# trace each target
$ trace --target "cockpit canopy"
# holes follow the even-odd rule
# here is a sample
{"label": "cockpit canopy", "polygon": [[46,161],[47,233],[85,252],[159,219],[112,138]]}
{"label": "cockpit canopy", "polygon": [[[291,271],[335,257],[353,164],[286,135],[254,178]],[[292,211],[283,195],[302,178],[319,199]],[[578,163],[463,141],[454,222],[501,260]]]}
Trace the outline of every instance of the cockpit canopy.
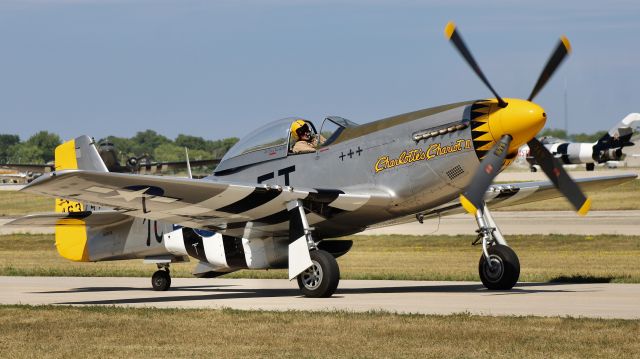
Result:
{"label": "cockpit canopy", "polygon": [[[289,117],[272,122],[261,127],[248,134],[232,147],[224,156],[214,172],[217,173],[265,161],[286,157],[295,141],[291,139],[290,129],[293,122],[302,119],[298,117]],[[324,120],[322,128],[332,129],[328,134],[326,130],[321,130],[323,135],[329,134],[331,136],[324,136],[329,139],[323,143],[325,146],[334,141],[342,132],[345,128],[350,127],[357,126],[357,124],[345,119],[336,116],[332,116]],[[304,120],[314,136],[317,132],[316,128],[312,122]]]}

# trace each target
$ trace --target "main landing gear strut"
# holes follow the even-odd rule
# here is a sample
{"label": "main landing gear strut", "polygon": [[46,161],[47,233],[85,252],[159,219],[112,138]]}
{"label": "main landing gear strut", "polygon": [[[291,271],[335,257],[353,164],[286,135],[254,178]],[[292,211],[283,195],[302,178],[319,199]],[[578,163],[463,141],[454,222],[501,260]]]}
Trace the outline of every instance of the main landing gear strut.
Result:
{"label": "main landing gear strut", "polygon": [[289,275],[290,279],[297,278],[297,282],[300,289],[304,296],[314,298],[325,297],[329,297],[336,291],[340,278],[340,273],[338,264],[334,256],[326,251],[318,249],[317,244],[312,237],[313,228],[309,226],[304,209],[300,200],[289,202],[287,206],[290,216],[290,222],[289,235],[291,243],[289,246]]}
{"label": "main landing gear strut", "polygon": [[486,205],[484,203],[482,207],[476,211],[475,218],[479,228],[477,231],[478,236],[473,243],[474,245],[481,242],[483,252],[479,262],[479,273],[482,283],[487,289],[494,290],[509,290],[517,283],[520,272],[520,267],[519,260],[516,254],[508,245],[495,223]]}

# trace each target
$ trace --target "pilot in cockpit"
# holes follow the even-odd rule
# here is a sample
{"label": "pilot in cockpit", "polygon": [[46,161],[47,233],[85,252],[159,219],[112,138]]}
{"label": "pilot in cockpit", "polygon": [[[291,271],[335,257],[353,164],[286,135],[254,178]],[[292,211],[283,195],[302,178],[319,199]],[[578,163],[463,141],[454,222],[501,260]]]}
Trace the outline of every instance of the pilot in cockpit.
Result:
{"label": "pilot in cockpit", "polygon": [[321,144],[326,141],[323,136],[319,135],[313,135],[309,126],[304,120],[297,120],[292,123],[290,130],[291,135],[296,142],[295,143],[292,148],[292,152],[296,154],[304,153],[315,152],[317,147],[319,143]]}

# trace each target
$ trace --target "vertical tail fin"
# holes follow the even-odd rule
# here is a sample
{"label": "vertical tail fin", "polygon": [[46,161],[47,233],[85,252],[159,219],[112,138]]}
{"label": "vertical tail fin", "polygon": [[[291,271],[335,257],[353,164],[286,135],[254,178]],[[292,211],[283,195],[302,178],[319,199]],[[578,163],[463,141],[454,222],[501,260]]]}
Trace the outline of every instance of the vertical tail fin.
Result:
{"label": "vertical tail fin", "polygon": [[[77,169],[106,172],[108,171],[97,150],[91,137],[84,135],[59,145],[55,150],[55,167],[56,171],[62,170]],[[88,261],[87,234],[87,227],[85,222],[81,219],[61,219],[55,227],[55,233],[56,247],[60,255],[65,258],[75,261]],[[81,212],[86,210],[86,206],[82,203],[59,198],[56,198],[55,212]]]}
{"label": "vertical tail fin", "polygon": [[640,125],[640,113],[631,113],[613,127],[601,138],[598,141],[594,147],[600,150],[604,150],[624,147],[633,145],[630,140],[636,127]]}
{"label": "vertical tail fin", "polygon": [[93,139],[85,135],[83,135],[62,144],[55,149],[55,170],[72,169],[78,169],[95,171],[108,172],[107,168],[101,158],[95,146]]}

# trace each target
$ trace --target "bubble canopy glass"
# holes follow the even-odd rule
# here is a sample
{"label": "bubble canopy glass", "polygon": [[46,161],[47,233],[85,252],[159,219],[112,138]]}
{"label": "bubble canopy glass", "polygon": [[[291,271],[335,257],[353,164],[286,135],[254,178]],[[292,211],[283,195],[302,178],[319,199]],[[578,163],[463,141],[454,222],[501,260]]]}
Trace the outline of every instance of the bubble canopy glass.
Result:
{"label": "bubble canopy glass", "polygon": [[[291,123],[301,118],[297,117],[289,117],[269,123],[251,132],[245,136],[228,151],[222,159],[215,172],[219,172],[256,163],[287,156],[289,144],[290,132]],[[315,133],[315,128],[312,123],[306,121],[310,126],[311,130]]]}

